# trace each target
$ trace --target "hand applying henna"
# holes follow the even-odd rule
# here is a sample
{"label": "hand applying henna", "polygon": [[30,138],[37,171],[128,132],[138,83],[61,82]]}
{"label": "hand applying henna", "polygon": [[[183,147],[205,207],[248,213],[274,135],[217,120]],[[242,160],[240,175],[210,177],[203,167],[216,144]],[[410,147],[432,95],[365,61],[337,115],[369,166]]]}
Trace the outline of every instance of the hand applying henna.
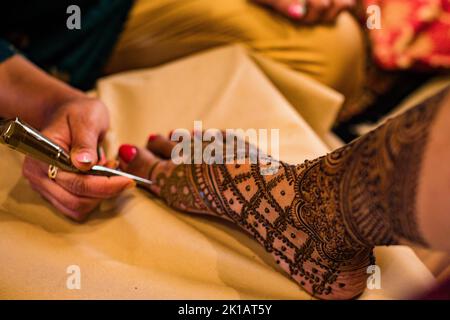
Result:
{"label": "hand applying henna", "polygon": [[442,94],[396,118],[350,144],[323,157],[295,166],[282,163],[278,172],[271,175],[261,175],[262,164],[189,164],[175,165],[170,159],[170,151],[174,143],[160,136],[153,136],[146,149],[136,149],[136,156],[130,161],[121,163],[122,169],[141,176],[150,178],[156,183],[149,189],[172,207],[187,212],[213,215],[230,220],[254,237],[299,285],[315,297],[326,299],[348,299],[358,296],[366,287],[367,267],[373,263],[372,249],[376,245],[398,244],[404,239],[422,244],[427,242],[416,222],[416,197],[421,165],[433,124],[440,113]]}

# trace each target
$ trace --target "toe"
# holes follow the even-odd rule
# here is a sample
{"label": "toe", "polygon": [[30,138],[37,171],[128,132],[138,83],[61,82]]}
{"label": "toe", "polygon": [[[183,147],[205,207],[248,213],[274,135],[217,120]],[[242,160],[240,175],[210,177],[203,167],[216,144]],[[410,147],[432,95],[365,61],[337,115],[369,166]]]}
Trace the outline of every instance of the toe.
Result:
{"label": "toe", "polygon": [[[139,148],[133,145],[125,144],[119,148],[119,168],[124,171],[138,176],[146,179],[150,179],[153,177],[150,177],[152,169],[161,159],[155,155],[151,152],[143,148]],[[151,187],[150,189],[152,192],[153,190]]]}
{"label": "toe", "polygon": [[150,134],[147,144],[147,150],[158,156],[163,159],[170,159],[171,157],[172,150],[176,144],[176,142],[169,140],[169,139],[158,134]]}

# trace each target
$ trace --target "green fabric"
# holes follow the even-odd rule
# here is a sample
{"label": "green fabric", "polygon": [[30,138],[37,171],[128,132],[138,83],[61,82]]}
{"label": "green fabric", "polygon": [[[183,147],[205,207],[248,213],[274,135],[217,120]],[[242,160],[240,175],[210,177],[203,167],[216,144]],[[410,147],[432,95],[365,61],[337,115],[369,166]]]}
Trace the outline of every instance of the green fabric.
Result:
{"label": "green fabric", "polygon": [[[97,78],[101,75],[101,71],[111,52],[123,27],[133,2],[132,0],[86,0],[82,1],[64,0],[53,1],[31,0],[24,1],[16,0],[13,4],[0,5],[0,10],[6,10],[5,19],[0,24],[0,57],[4,59],[14,53],[6,49],[9,45],[7,41],[14,43],[21,53],[37,65],[74,86],[84,90],[90,89],[94,85]],[[66,13],[66,9],[71,3],[79,6],[81,10],[81,30],[69,30],[65,24],[70,14]],[[7,20],[9,15],[17,18]]]}
{"label": "green fabric", "polygon": [[0,63],[7,59],[16,53],[15,48],[9,43],[1,39],[0,40]]}

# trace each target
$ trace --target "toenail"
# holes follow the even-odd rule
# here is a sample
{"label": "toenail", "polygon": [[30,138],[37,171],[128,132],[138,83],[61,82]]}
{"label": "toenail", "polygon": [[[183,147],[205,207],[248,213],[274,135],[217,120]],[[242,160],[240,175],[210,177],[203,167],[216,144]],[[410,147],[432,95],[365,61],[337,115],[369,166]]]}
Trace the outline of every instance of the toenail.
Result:
{"label": "toenail", "polygon": [[136,147],[132,145],[124,144],[119,149],[119,156],[125,163],[129,163],[136,157],[137,153],[137,149]]}
{"label": "toenail", "polygon": [[158,135],[156,134],[150,134],[148,138],[148,141],[151,142],[155,141],[157,139]]}
{"label": "toenail", "polygon": [[302,17],[305,13],[305,7],[300,4],[293,4],[288,7],[288,12],[289,16],[295,19],[298,19]]}

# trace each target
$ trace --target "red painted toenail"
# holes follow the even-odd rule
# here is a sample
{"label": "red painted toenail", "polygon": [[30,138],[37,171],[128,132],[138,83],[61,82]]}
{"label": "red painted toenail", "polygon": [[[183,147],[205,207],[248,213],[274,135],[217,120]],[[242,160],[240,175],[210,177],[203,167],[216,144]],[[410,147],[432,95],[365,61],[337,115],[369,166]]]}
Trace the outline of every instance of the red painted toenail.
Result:
{"label": "red painted toenail", "polygon": [[138,152],[136,147],[132,145],[124,144],[119,149],[119,156],[125,163],[129,163],[136,157],[137,153]]}
{"label": "red painted toenail", "polygon": [[293,4],[288,7],[288,13],[291,18],[298,19],[302,17],[305,13],[305,8],[303,5],[299,4]]}
{"label": "red painted toenail", "polygon": [[148,138],[148,141],[151,142],[156,140],[158,136],[157,134],[150,134]]}

